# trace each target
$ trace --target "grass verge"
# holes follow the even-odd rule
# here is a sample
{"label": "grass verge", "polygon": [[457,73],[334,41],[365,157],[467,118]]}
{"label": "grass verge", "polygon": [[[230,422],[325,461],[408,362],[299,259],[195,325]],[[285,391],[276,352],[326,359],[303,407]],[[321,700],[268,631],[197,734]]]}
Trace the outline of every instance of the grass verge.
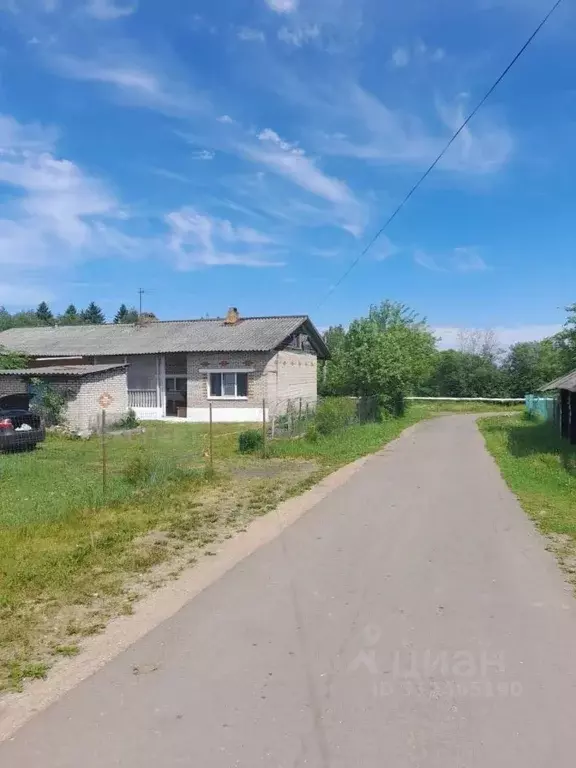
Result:
{"label": "grass verge", "polygon": [[518,498],[523,508],[535,522],[540,531],[550,538],[550,547],[555,553],[572,583],[576,585],[576,447],[561,439],[554,424],[517,418],[489,418],[478,421],[488,449],[498,463],[505,481]]}

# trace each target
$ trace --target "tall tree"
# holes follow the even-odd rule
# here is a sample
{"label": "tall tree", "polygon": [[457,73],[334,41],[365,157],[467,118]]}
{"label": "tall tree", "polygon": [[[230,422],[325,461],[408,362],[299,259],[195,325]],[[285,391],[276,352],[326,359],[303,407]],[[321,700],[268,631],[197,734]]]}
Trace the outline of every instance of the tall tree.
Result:
{"label": "tall tree", "polygon": [[349,393],[362,396],[383,395],[387,401],[391,410],[398,410],[401,406],[404,396],[414,391],[429,376],[435,353],[435,340],[433,334],[423,323],[393,324],[383,331],[379,322],[369,317],[353,321],[346,335],[341,357],[342,378]]}
{"label": "tall tree", "polygon": [[114,318],[113,322],[116,324],[132,324],[138,322],[138,311],[133,307],[129,308],[123,303],[120,307]]}
{"label": "tall tree", "polygon": [[106,322],[104,314],[101,308],[92,301],[85,310],[81,311],[81,317],[84,323],[89,324],[103,324]]}
{"label": "tall tree", "polygon": [[12,316],[4,306],[0,306],[0,332],[8,329],[12,327]]}
{"label": "tall tree", "polygon": [[385,300],[378,305],[371,305],[368,314],[369,319],[377,323],[383,331],[398,325],[405,326],[426,325],[426,319],[413,310],[407,305],[403,303],[391,300]]}
{"label": "tall tree", "polygon": [[41,324],[49,325],[54,323],[54,317],[48,305],[44,300],[38,306],[36,310],[36,316]]}
{"label": "tall tree", "polygon": [[36,327],[42,324],[37,315],[35,310],[30,309],[20,311],[12,315],[12,327],[18,328],[19,327]]}
{"label": "tall tree", "polygon": [[319,361],[318,370],[318,390],[321,395],[335,395],[344,394],[344,383],[342,377],[342,366],[341,355],[345,341],[346,335],[346,331],[342,325],[329,327],[323,336],[325,342],[330,353],[330,360]]}
{"label": "tall tree", "polygon": [[564,372],[568,372],[576,368],[576,304],[572,304],[565,308],[568,315],[562,331],[554,337],[555,343],[560,351]]}
{"label": "tall tree", "polygon": [[503,363],[503,370],[507,377],[509,394],[513,397],[523,397],[527,394],[538,392],[543,385],[563,374],[565,370],[562,352],[555,340],[550,338],[539,341],[517,343],[511,347]]}
{"label": "tall tree", "polygon": [[70,304],[62,314],[58,318],[58,323],[61,325],[78,325],[83,322],[80,314],[74,304]]}
{"label": "tall tree", "polygon": [[507,380],[503,371],[489,356],[457,350],[450,349],[437,352],[433,373],[420,390],[424,394],[431,396],[446,397],[502,397],[509,396],[507,390]]}

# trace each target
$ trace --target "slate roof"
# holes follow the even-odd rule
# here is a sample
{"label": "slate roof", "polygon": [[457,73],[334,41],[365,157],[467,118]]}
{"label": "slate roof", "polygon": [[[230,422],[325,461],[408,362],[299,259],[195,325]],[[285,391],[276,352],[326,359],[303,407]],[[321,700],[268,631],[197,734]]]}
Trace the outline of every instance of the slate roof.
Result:
{"label": "slate roof", "polygon": [[227,324],[221,319],[206,319],[183,321],[159,321],[142,324],[110,324],[98,325],[20,328],[10,329],[0,333],[0,346],[8,350],[38,357],[63,357],[103,355],[127,355],[186,352],[243,352],[270,351],[281,345],[284,340],[303,325],[320,357],[328,357],[328,351],[319,333],[307,316],[264,317],[242,318],[234,325]]}
{"label": "slate roof", "polygon": [[0,376],[30,376],[34,377],[49,376],[83,377],[92,374],[105,372],[117,369],[127,368],[127,365],[121,364],[102,364],[100,365],[92,365],[48,366],[24,369],[4,370],[0,370]]}
{"label": "slate roof", "polygon": [[571,372],[550,382],[543,387],[542,386],[542,391],[546,391],[564,389],[569,391],[576,392],[576,370]]}

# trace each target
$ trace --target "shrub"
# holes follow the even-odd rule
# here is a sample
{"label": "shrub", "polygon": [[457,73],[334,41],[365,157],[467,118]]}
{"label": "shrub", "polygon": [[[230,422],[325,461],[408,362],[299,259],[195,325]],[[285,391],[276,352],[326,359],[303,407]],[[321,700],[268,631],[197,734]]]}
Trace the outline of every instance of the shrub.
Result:
{"label": "shrub", "polygon": [[355,420],[356,412],[356,403],[353,399],[344,397],[334,397],[332,398],[327,398],[320,403],[317,408],[315,418],[315,425],[320,435],[327,435],[342,429],[349,425]]}
{"label": "shrub", "polygon": [[307,428],[305,434],[305,440],[309,442],[314,443],[318,442],[320,435],[317,426],[314,424],[310,424]]}
{"label": "shrub", "polygon": [[357,402],[356,407],[356,412],[360,423],[372,423],[381,422],[384,417],[384,413],[385,409],[382,396],[376,395],[375,396],[365,397],[360,397]]}
{"label": "shrub", "polygon": [[255,452],[263,447],[263,434],[258,430],[247,430],[239,434],[238,441],[238,445],[240,453],[253,453]]}
{"label": "shrub", "polygon": [[137,428],[140,424],[135,412],[131,407],[125,415],[117,422],[114,426],[122,429],[133,429]]}
{"label": "shrub", "polygon": [[136,486],[144,485],[150,483],[154,478],[156,467],[150,456],[141,451],[132,456],[124,467],[122,473],[125,480],[130,484]]}

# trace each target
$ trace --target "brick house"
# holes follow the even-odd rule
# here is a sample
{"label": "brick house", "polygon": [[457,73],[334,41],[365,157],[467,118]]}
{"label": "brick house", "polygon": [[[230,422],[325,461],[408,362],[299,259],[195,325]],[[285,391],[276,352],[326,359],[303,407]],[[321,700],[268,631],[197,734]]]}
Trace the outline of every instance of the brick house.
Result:
{"label": "brick house", "polygon": [[109,400],[107,408],[107,417],[110,424],[119,421],[128,412],[127,371],[128,366],[124,364],[110,364],[108,365],[71,365],[31,367],[27,369],[0,371],[0,397],[21,394],[32,394],[42,390],[45,385],[49,385],[52,389],[63,396],[66,402],[63,413],[64,424],[73,431],[80,434],[89,434],[99,427],[101,415],[100,397],[105,394]]}
{"label": "brick house", "polygon": [[35,368],[58,365],[127,365],[126,383],[127,407],[133,408],[140,419],[185,419],[195,422],[207,422],[211,404],[213,420],[221,422],[260,421],[265,406],[267,416],[284,412],[292,405],[315,404],[317,396],[317,360],[328,357],[328,351],[320,334],[307,316],[290,316],[242,318],[233,307],[224,319],[206,319],[186,321],[151,321],[122,325],[65,326],[10,329],[0,333],[0,347],[27,355]]}

